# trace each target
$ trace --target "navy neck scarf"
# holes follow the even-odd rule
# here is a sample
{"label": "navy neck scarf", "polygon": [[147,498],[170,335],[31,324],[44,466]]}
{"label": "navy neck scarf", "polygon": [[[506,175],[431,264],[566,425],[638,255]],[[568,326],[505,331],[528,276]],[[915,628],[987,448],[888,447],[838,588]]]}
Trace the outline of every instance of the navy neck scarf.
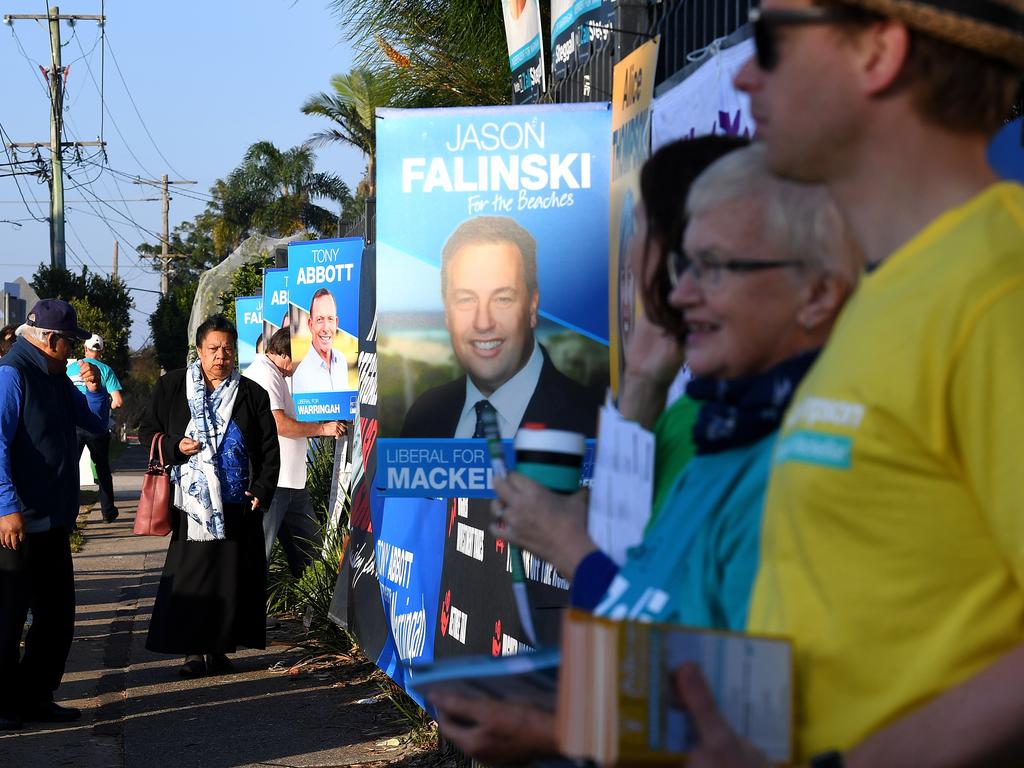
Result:
{"label": "navy neck scarf", "polygon": [[686,387],[686,393],[692,399],[703,403],[692,431],[697,455],[715,453],[751,444],[770,434],[780,426],[783,415],[798,385],[816,359],[820,350],[811,350],[790,358],[761,374],[730,380],[699,378],[691,380]]}

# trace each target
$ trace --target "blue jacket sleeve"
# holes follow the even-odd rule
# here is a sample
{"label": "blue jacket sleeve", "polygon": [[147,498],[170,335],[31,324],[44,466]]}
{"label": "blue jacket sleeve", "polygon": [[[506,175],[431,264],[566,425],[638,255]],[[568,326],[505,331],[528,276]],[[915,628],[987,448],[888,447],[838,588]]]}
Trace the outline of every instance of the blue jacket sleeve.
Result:
{"label": "blue jacket sleeve", "polygon": [[588,611],[592,611],[600,602],[619,570],[619,566],[606,554],[602,551],[596,550],[584,558],[577,567],[571,586],[570,597],[570,603],[573,607]]}
{"label": "blue jacket sleeve", "polygon": [[[100,401],[108,396],[105,390],[83,394],[79,389],[71,386],[75,415],[75,425],[88,432],[95,433],[101,433],[106,431],[108,427],[106,420],[99,416],[90,408],[90,403],[99,406]],[[97,411],[102,410],[98,406]]]}
{"label": "blue jacket sleeve", "polygon": [[19,424],[22,399],[22,384],[20,375],[14,367],[4,366],[0,368],[0,517],[22,511],[13,483],[10,450]]}

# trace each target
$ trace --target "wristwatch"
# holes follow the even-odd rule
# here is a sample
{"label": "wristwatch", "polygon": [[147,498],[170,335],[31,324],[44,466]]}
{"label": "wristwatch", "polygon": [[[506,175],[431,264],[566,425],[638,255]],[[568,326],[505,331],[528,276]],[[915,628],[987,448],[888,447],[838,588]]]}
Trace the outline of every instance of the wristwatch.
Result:
{"label": "wristwatch", "polygon": [[809,764],[810,768],[844,768],[844,762],[842,753],[836,750],[833,750],[813,756],[810,760]]}

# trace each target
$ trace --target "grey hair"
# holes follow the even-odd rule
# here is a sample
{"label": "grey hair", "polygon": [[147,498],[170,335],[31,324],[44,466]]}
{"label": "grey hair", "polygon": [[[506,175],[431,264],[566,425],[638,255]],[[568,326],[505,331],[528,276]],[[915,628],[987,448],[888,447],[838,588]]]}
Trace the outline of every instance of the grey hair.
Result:
{"label": "grey hair", "polygon": [[28,337],[36,340],[40,342],[45,342],[46,336],[49,334],[57,332],[52,330],[24,324],[16,330],[16,335],[23,337]]}
{"label": "grey hair", "polygon": [[863,268],[863,258],[842,215],[824,185],[801,183],[776,176],[769,168],[764,144],[754,144],[726,154],[708,167],[692,185],[686,203],[687,218],[691,219],[723,204],[749,200],[751,204],[763,206],[766,236],[786,253],[787,258],[800,260],[813,270],[830,272],[851,286],[855,285]]}

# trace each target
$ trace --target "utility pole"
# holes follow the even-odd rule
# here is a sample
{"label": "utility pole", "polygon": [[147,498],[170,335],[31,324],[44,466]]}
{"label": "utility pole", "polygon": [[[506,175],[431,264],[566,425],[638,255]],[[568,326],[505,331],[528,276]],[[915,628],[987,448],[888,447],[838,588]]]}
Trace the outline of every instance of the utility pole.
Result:
{"label": "utility pole", "polygon": [[140,179],[134,179],[133,183],[160,187],[162,195],[162,225],[161,248],[161,274],[160,291],[162,295],[167,296],[169,289],[169,261],[172,256],[169,252],[169,184],[197,184],[197,181],[183,180],[168,180],[167,174],[163,174],[160,180]]}
{"label": "utility pole", "polygon": [[113,247],[112,274],[112,278],[116,279],[118,276],[118,266],[119,244],[118,240],[114,240]]}
{"label": "utility pole", "polygon": [[63,173],[62,156],[63,72],[61,58],[59,8],[55,6],[48,9],[51,50],[51,67],[49,75],[51,108],[51,121],[50,143],[52,172],[51,177],[51,203],[50,226],[51,248],[51,267],[62,270],[66,269]]}
{"label": "utility pole", "polygon": [[[66,270],[64,199],[62,152],[63,146],[103,146],[104,142],[63,142],[63,128],[62,124],[64,73],[61,62],[60,20],[74,21],[81,20],[96,21],[102,26],[106,17],[102,15],[60,15],[58,6],[49,7],[47,15],[21,14],[8,14],[3,17],[4,23],[9,25],[15,20],[48,21],[51,50],[51,67],[47,75],[51,105],[49,147],[51,154],[51,207],[49,220],[50,234],[51,267]],[[16,143],[10,147],[32,146],[39,147],[41,143]]]}

